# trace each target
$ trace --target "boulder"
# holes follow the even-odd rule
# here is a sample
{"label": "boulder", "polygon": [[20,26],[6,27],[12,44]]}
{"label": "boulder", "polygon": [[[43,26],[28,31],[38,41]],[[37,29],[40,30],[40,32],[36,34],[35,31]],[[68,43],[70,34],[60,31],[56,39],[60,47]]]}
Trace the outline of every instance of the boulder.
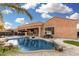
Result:
{"label": "boulder", "polygon": [[0,38],[0,45],[4,45],[5,39],[6,38]]}
{"label": "boulder", "polygon": [[0,38],[0,41],[1,43],[6,42],[9,40],[5,38]]}
{"label": "boulder", "polygon": [[13,48],[13,44],[12,43],[4,42],[6,43],[2,46],[5,48],[6,48],[10,49]]}
{"label": "boulder", "polygon": [[55,47],[55,51],[56,50],[60,52],[64,51],[63,50],[63,46],[57,46],[59,47]]}

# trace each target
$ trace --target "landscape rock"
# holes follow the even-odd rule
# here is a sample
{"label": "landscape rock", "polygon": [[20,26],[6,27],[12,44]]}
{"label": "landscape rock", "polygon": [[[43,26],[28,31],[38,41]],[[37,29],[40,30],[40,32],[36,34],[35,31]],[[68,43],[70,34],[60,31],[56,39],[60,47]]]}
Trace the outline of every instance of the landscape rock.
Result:
{"label": "landscape rock", "polygon": [[3,47],[11,49],[13,46],[13,44],[11,43],[5,42],[5,45],[4,43]]}
{"label": "landscape rock", "polygon": [[60,52],[64,51],[63,50],[63,46],[59,46],[54,49]]}

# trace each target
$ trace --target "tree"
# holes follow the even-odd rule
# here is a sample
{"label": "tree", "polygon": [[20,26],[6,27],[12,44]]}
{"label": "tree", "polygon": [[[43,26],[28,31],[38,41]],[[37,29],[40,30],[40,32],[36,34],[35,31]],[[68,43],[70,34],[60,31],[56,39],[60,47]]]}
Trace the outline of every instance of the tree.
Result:
{"label": "tree", "polygon": [[[22,13],[26,15],[30,18],[31,21],[32,17],[32,16],[26,9],[22,8],[21,7],[19,3],[1,3],[0,6],[0,21],[4,23],[3,19],[3,15],[2,10],[6,9],[7,8],[11,9],[12,11],[16,11],[18,13]],[[0,29],[4,28],[4,25],[2,25],[1,27],[0,25],[1,28]]]}

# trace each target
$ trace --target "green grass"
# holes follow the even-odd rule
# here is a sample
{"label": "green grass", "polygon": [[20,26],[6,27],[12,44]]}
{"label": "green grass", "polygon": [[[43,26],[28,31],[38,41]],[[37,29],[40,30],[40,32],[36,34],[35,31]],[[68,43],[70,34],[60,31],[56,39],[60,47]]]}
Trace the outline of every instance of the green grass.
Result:
{"label": "green grass", "polygon": [[[4,56],[11,55],[19,53],[19,49],[17,48],[12,48],[10,49],[4,48],[0,48],[0,56]],[[4,50],[5,49],[5,52]]]}
{"label": "green grass", "polygon": [[79,46],[79,42],[73,41],[65,40],[64,43],[71,44],[77,46]]}

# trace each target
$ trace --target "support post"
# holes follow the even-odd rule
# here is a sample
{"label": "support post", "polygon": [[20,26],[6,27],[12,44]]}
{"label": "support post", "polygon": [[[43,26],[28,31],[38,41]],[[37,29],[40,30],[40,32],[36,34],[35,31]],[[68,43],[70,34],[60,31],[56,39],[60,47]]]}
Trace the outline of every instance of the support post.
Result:
{"label": "support post", "polygon": [[39,30],[38,36],[41,37],[41,27],[38,28]]}

